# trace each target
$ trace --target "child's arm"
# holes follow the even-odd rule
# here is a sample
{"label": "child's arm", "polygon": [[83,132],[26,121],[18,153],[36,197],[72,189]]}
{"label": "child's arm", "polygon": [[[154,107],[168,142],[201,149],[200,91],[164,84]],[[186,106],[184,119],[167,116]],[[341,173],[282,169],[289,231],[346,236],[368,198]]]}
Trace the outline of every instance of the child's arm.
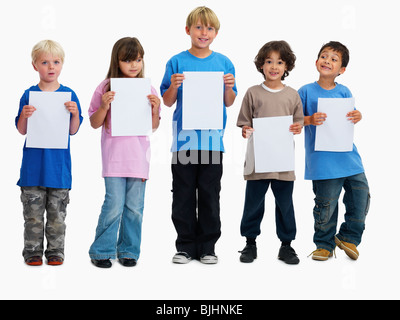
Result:
{"label": "child's arm", "polygon": [[91,126],[95,129],[96,129],[102,126],[104,122],[107,115],[107,113],[110,107],[111,102],[114,101],[115,93],[116,92],[110,91],[105,93],[102,97],[101,104],[98,110],[94,113],[91,115],[90,120]]}
{"label": "child's arm", "polygon": [[311,116],[305,116],[304,119],[304,126],[312,125],[316,126],[321,125],[323,124],[327,117],[328,116],[324,113],[318,112],[316,113],[315,113]]}
{"label": "child's arm", "polygon": [[235,84],[235,79],[233,75],[231,74],[227,74],[225,75],[224,76],[225,91],[224,96],[224,102],[226,106],[227,107],[232,106],[234,102],[236,97],[236,93],[234,92],[233,88]]}
{"label": "child's arm", "polygon": [[159,126],[160,120],[160,115],[159,117],[160,111],[160,99],[155,95],[148,95],[148,98],[151,104],[152,110],[152,128],[154,132]]}
{"label": "child's arm", "polygon": [[176,73],[171,76],[171,83],[170,87],[166,90],[163,96],[163,102],[165,106],[171,107],[176,101],[177,97],[178,89],[182,84],[184,79],[184,75]]}
{"label": "child's arm", "polygon": [[22,110],[17,124],[18,132],[19,130],[20,134],[25,135],[27,132],[27,119],[31,117],[32,115],[36,110],[36,108],[32,106],[28,105],[25,105]]}
{"label": "child's arm", "polygon": [[72,101],[65,103],[65,105],[67,109],[71,114],[72,116],[70,122],[70,129],[69,131],[71,135],[74,135],[78,130],[80,125],[79,110],[76,102]]}

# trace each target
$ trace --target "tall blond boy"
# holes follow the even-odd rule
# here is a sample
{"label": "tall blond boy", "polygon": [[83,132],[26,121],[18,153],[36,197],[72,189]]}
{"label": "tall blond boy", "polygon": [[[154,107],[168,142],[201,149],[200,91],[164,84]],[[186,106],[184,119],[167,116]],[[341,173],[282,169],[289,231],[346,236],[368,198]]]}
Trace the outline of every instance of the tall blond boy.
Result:
{"label": "tall blond boy", "polygon": [[[237,92],[235,82],[235,70],[231,61],[225,56],[211,50],[210,46],[218,35],[220,24],[216,14],[210,9],[206,7],[198,7],[191,12],[187,18],[185,31],[191,40],[191,48],[174,56],[167,62],[165,74],[160,89],[164,104],[169,107],[176,103],[176,108],[173,115],[173,143],[172,147],[173,159],[172,163],[173,189],[172,219],[177,233],[176,247],[177,251],[173,258],[173,263],[186,263],[194,259],[199,259],[202,263],[213,264],[217,263],[218,259],[215,253],[215,245],[221,234],[219,195],[221,188],[222,166],[222,158],[224,150],[223,138],[226,121],[226,107],[233,105]],[[182,130],[182,85],[185,71],[219,71],[224,73],[223,130],[209,130],[206,135],[200,130]]]}

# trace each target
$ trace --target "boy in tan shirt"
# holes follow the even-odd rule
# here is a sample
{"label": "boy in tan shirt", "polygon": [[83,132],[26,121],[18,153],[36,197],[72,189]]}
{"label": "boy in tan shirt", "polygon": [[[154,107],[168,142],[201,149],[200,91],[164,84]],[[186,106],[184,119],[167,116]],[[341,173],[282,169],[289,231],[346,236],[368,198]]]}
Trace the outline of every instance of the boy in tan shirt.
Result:
{"label": "boy in tan shirt", "polygon": [[261,84],[249,88],[244,97],[236,125],[242,128],[242,136],[249,139],[244,170],[244,177],[247,182],[245,204],[241,224],[241,235],[246,237],[246,247],[241,251],[240,262],[252,262],[257,256],[256,237],[261,233],[260,226],[264,213],[265,196],[270,184],[275,197],[276,207],[276,218],[277,234],[282,243],[278,258],[288,264],[298,264],[299,260],[294,250],[290,245],[296,234],[296,227],[292,197],[295,175],[294,171],[284,172],[255,173],[255,164],[252,119],[256,118],[286,116],[293,115],[293,124],[287,129],[294,134],[300,134],[302,129],[304,120],[302,104],[297,91],[283,84],[282,81],[294,67],[296,58],[288,44],[284,41],[271,41],[261,48],[255,60],[255,64],[259,72],[263,74],[265,81]]}

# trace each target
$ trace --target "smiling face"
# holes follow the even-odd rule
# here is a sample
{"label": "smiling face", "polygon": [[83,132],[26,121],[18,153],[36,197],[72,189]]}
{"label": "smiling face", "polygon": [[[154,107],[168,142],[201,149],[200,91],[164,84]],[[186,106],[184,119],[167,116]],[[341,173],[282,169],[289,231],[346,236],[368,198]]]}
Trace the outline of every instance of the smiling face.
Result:
{"label": "smiling face", "polygon": [[62,69],[63,63],[61,58],[48,53],[41,53],[37,58],[35,62],[33,62],[33,66],[36,71],[38,71],[41,82],[48,84],[54,83],[58,82],[58,78],[60,74]]}
{"label": "smiling face", "polygon": [[341,74],[345,72],[345,67],[342,67],[342,56],[340,52],[335,51],[331,48],[327,47],[321,52],[317,61],[316,62],[316,66],[319,73],[321,77],[330,78],[335,78]]}
{"label": "smiling face", "polygon": [[273,51],[266,57],[264,65],[262,66],[263,74],[264,74],[267,86],[273,83],[276,84],[280,84],[281,82],[282,77],[287,69],[286,64],[281,58],[279,53],[275,51]]}
{"label": "smiling face", "polygon": [[199,19],[196,24],[193,24],[190,28],[186,26],[186,33],[191,36],[192,47],[198,50],[209,49],[209,47],[213,41],[216,37],[218,32],[216,30],[213,26],[209,25],[207,25],[207,26],[202,23],[200,19]]}

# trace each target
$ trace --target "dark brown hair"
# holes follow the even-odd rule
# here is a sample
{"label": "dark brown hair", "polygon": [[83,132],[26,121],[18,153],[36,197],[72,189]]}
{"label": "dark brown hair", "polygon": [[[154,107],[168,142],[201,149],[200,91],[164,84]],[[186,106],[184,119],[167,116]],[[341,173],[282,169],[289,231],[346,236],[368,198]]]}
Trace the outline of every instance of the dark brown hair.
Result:
{"label": "dark brown hair", "polygon": [[263,66],[266,60],[272,52],[278,52],[281,58],[285,63],[287,68],[282,77],[281,80],[285,80],[285,77],[289,75],[289,71],[293,70],[295,66],[296,57],[289,45],[286,41],[280,40],[282,41],[272,41],[265,44],[259,51],[255,58],[254,62],[258,71],[265,77],[263,70]]}
{"label": "dark brown hair", "polygon": [[342,67],[347,67],[347,66],[349,62],[349,51],[346,46],[339,42],[335,41],[330,41],[330,42],[323,45],[318,54],[318,59],[319,59],[321,54],[324,49],[329,48],[336,52],[341,53]]}

